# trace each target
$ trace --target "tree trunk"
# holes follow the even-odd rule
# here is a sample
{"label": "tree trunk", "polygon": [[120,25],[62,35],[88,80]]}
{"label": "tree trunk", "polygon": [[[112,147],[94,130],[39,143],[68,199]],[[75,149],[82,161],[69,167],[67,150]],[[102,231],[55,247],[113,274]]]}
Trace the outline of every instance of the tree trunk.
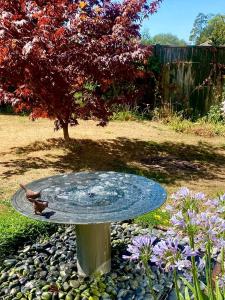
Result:
{"label": "tree trunk", "polygon": [[62,128],[63,128],[63,132],[64,138],[65,141],[69,141],[70,140],[68,128],[68,123],[67,123],[65,124],[64,124]]}

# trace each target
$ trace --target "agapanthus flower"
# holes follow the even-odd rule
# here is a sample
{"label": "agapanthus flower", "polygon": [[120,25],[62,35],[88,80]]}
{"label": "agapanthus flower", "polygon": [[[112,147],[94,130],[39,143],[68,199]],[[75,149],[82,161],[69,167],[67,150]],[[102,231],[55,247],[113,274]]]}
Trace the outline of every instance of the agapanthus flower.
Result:
{"label": "agapanthus flower", "polygon": [[[198,255],[196,260],[195,258],[196,267],[198,271],[197,274],[198,277],[203,277],[201,276],[205,274],[205,260],[199,256]],[[192,269],[190,268],[186,269],[184,269],[182,273],[182,277],[186,278],[191,284],[193,281],[193,276]]]}
{"label": "agapanthus flower", "polygon": [[212,199],[210,200],[211,199],[207,200],[204,204],[207,208],[208,209],[213,208],[213,209],[219,205],[219,200],[217,199]]}
{"label": "agapanthus flower", "polygon": [[167,209],[170,213],[175,212],[179,210],[181,210],[185,212],[189,209],[194,210],[197,212],[200,206],[201,206],[201,202],[203,202],[206,198],[205,194],[201,192],[196,193],[192,191],[186,187],[181,187],[176,193],[172,194],[171,198],[173,203],[166,207]]}
{"label": "agapanthus flower", "polygon": [[210,213],[211,212],[201,212],[203,213],[199,213],[198,216],[197,225],[198,225],[204,230],[204,234],[205,232],[213,237],[214,233],[215,234],[217,235],[225,231],[225,223],[224,219],[220,218],[218,215]]}
{"label": "agapanthus flower", "polygon": [[171,217],[170,222],[171,222],[173,226],[184,228],[185,226],[185,221],[183,215],[181,211],[178,212],[174,215]]}
{"label": "agapanthus flower", "polygon": [[188,209],[186,212],[179,211],[171,217],[170,221],[173,226],[182,230],[183,232],[183,234],[187,234],[187,227],[194,226],[198,225],[197,224],[197,218],[198,214],[193,210]]}
{"label": "agapanthus flower", "polygon": [[174,207],[171,205],[166,205],[165,209],[170,212],[174,211]]}
{"label": "agapanthus flower", "polygon": [[204,203],[205,208],[206,206],[206,211],[209,211],[215,214],[215,213],[222,214],[225,212],[225,194],[224,194],[222,195],[221,195],[217,198],[208,200],[208,201]]}
{"label": "agapanthus flower", "polygon": [[144,235],[146,236],[139,236],[132,239],[132,243],[129,245],[128,246],[127,251],[131,254],[130,256],[126,255],[123,256],[124,259],[134,260],[141,259],[149,260],[152,252],[152,246],[156,239],[156,237],[152,236]]}
{"label": "agapanthus flower", "polygon": [[213,214],[207,211],[208,212],[203,212],[198,214],[197,220],[198,230],[196,234],[195,235],[195,243],[200,247],[202,251],[205,251],[207,244],[211,243],[210,244],[219,251],[223,248],[224,248],[224,241],[223,234],[225,231],[225,220],[221,218],[217,215],[213,215]]}
{"label": "agapanthus flower", "polygon": [[179,189],[176,193],[172,194],[171,198],[174,200],[180,200],[186,198],[191,198],[197,200],[203,200],[207,197],[206,196],[203,192],[200,192],[196,193],[192,191],[186,187],[183,187]]}
{"label": "agapanthus flower", "polygon": [[206,199],[206,195],[204,193],[200,192],[194,194],[192,194],[192,198],[196,199],[197,200],[205,200]]}
{"label": "agapanthus flower", "polygon": [[188,245],[183,248],[185,249],[181,249],[179,245],[179,240],[175,239],[168,238],[167,240],[161,241],[156,244],[153,248],[153,254],[151,260],[153,262],[167,272],[172,271],[177,268],[180,271],[184,269],[190,269],[191,267],[191,262],[188,258],[191,256],[193,256],[197,255],[197,253],[191,249]]}
{"label": "agapanthus flower", "polygon": [[191,192],[187,187],[184,187],[180,188],[177,192],[172,194],[171,198],[174,200],[181,200],[179,199],[185,198],[190,196]]}

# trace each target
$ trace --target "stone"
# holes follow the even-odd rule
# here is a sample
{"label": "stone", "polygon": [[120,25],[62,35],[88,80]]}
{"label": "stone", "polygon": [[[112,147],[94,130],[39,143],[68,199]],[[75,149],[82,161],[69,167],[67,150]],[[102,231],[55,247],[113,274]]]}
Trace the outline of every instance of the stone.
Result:
{"label": "stone", "polygon": [[19,285],[19,283],[20,285],[19,280],[15,280],[15,281],[10,282],[9,287],[9,289],[11,289]]}
{"label": "stone", "polygon": [[42,271],[39,273],[39,277],[43,279],[46,278],[47,274],[47,272],[46,271]]}
{"label": "stone", "polygon": [[10,290],[10,295],[14,296],[19,292],[21,291],[20,287],[18,286],[15,287]]}
{"label": "stone", "polygon": [[20,292],[19,291],[16,295],[16,296],[17,299],[21,299],[23,296],[24,295]]}
{"label": "stone", "polygon": [[65,270],[61,270],[60,272],[60,276],[63,277],[67,277],[68,275],[68,271]]}
{"label": "stone", "polygon": [[117,273],[113,272],[111,275],[112,280],[113,279],[116,279],[117,277]]}
{"label": "stone", "polygon": [[29,289],[33,289],[36,285],[37,284],[33,281],[29,281],[31,282],[27,282],[25,285],[25,287]]}
{"label": "stone", "polygon": [[41,296],[41,299],[44,300],[51,300],[52,298],[52,293],[48,292],[43,292]]}
{"label": "stone", "polygon": [[25,247],[22,251],[22,253],[29,253],[31,250],[31,245],[29,245]]}
{"label": "stone", "polygon": [[82,291],[86,289],[87,288],[87,284],[82,284],[81,286],[80,284],[79,290]]}
{"label": "stone", "polygon": [[7,280],[8,278],[8,273],[4,272],[3,272],[0,277],[0,283],[1,283]]}
{"label": "stone", "polygon": [[70,280],[69,285],[73,288],[78,288],[80,286],[80,282],[77,280]]}
{"label": "stone", "polygon": [[[28,252],[11,259],[14,259],[18,262],[10,267],[4,266],[0,274],[0,299],[9,300],[26,298],[22,295],[27,295],[27,300],[43,300],[41,296],[51,294],[52,296],[51,300],[65,300],[66,296],[71,297],[75,300],[84,300],[94,299],[109,300],[113,299],[124,300],[152,300],[149,296],[149,290],[145,273],[143,269],[140,269],[136,262],[129,262],[122,259],[123,250],[130,241],[135,232],[140,231],[140,234],[150,234],[149,228],[144,231],[139,225],[133,224],[127,224],[122,227],[122,223],[112,224],[112,230],[115,234],[112,241],[113,246],[112,249],[112,273],[103,276],[95,281],[89,278],[78,277],[76,265],[76,257],[69,258],[67,253],[71,250],[76,256],[76,248],[74,248],[76,237],[73,231],[67,234],[62,230],[60,234],[52,235],[49,239],[49,243],[54,246],[47,246],[48,256],[42,254],[41,246],[38,246],[39,251],[34,250],[31,244],[23,248]],[[153,266],[152,271],[154,275],[152,278],[154,286],[158,289],[158,285],[164,291],[172,286],[172,280],[159,269]],[[55,285],[59,288],[58,298],[55,299],[49,290],[49,286]],[[21,293],[19,290],[15,295],[10,295],[9,282],[13,287],[21,286]],[[131,230],[132,236],[128,238],[125,234]],[[55,248],[52,255],[48,251],[53,247]],[[30,250],[33,256],[29,256],[28,246],[30,246]],[[34,258],[37,262],[37,266],[34,266]],[[63,253],[64,260],[60,260]],[[55,256],[56,249],[59,253]]]}
{"label": "stone", "polygon": [[14,266],[17,262],[17,260],[15,259],[7,259],[5,260],[4,260],[3,264],[5,265],[3,266],[10,267]]}
{"label": "stone", "polygon": [[74,300],[74,296],[70,293],[66,295],[65,300]]}
{"label": "stone", "polygon": [[64,291],[68,291],[70,288],[70,284],[69,286],[68,282],[64,282],[63,285],[63,287]]}
{"label": "stone", "polygon": [[48,291],[50,287],[50,285],[46,285],[42,287],[42,291]]}
{"label": "stone", "polygon": [[118,294],[117,296],[118,298],[126,296],[126,295],[128,291],[123,289],[121,289]]}
{"label": "stone", "polygon": [[136,290],[139,286],[139,282],[136,280],[132,280],[130,284],[131,288],[134,290]]}
{"label": "stone", "polygon": [[87,299],[90,300],[99,300],[99,297],[95,296],[91,296]]}
{"label": "stone", "polygon": [[65,293],[61,291],[59,291],[58,295],[59,299],[64,299],[65,295]]}

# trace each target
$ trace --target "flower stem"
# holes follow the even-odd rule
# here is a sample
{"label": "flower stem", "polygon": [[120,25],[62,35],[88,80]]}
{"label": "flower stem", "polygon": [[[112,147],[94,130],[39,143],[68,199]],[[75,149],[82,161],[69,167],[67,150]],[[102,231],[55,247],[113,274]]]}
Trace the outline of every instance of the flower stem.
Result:
{"label": "flower stem", "polygon": [[213,300],[215,299],[213,291],[212,275],[212,271],[211,256],[211,250],[210,241],[208,241],[206,248],[206,268],[207,280],[207,284],[209,296],[209,298]]}
{"label": "flower stem", "polygon": [[144,260],[143,259],[143,263],[147,277],[148,281],[149,288],[152,295],[154,299],[154,300],[158,300],[157,299],[154,289],[153,290],[152,277],[151,279],[152,272],[148,264],[148,261]]}
{"label": "flower stem", "polygon": [[174,277],[175,290],[176,292],[177,300],[182,300],[180,298],[180,294],[178,285],[177,280],[177,273],[176,268],[173,273]]}
{"label": "flower stem", "polygon": [[[192,271],[194,287],[194,299],[197,300],[203,300],[203,297],[202,292],[200,288],[200,284],[198,279],[198,275],[195,260],[195,259],[192,255],[191,259],[192,267]],[[189,235],[190,245],[193,250],[195,250],[194,237],[192,232],[189,232]]]}

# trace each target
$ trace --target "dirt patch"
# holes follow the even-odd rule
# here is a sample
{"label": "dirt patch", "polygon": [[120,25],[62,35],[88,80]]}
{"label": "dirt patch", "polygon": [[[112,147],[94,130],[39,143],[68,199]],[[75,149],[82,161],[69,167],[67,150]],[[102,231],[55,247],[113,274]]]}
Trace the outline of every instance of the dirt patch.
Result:
{"label": "dirt patch", "polygon": [[154,122],[112,122],[102,129],[96,126],[97,122],[91,121],[80,121],[80,125],[74,128],[70,128],[71,142],[67,145],[62,138],[62,131],[54,132],[52,122],[47,120],[40,120],[32,122],[26,117],[0,115],[0,170],[1,178],[0,183],[1,199],[10,200],[13,194],[19,187],[19,183],[27,183],[36,179],[66,172],[75,172],[87,170],[110,170],[134,173],[157,180],[171,192],[181,186],[187,186],[197,191],[201,190],[212,195],[218,192],[224,191],[225,181],[225,138],[217,137],[207,138],[174,132],[165,125]]}
{"label": "dirt patch", "polygon": [[3,213],[4,213],[9,209],[5,206],[0,204],[0,214]]}

